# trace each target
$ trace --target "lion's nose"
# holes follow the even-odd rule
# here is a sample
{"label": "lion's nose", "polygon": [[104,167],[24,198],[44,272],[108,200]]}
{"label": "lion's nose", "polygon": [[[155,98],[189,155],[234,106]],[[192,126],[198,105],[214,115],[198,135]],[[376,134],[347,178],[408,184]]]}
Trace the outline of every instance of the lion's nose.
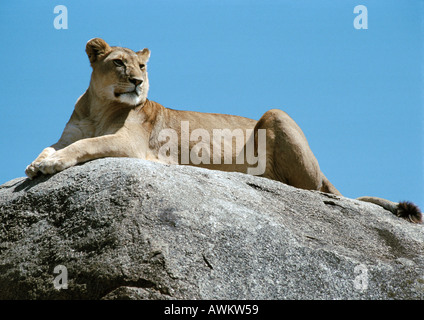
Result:
{"label": "lion's nose", "polygon": [[136,86],[138,86],[144,81],[141,79],[135,78],[131,78],[128,80]]}

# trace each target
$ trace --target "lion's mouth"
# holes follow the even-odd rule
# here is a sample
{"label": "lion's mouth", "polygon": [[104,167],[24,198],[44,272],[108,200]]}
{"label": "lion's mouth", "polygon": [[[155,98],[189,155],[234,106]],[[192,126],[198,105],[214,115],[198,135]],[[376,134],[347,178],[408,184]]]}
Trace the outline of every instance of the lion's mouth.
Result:
{"label": "lion's mouth", "polygon": [[129,94],[130,95],[135,94],[133,95],[139,96],[141,90],[137,90],[137,87],[135,88],[131,91],[117,92],[116,90],[114,94],[116,98],[119,98],[120,96]]}

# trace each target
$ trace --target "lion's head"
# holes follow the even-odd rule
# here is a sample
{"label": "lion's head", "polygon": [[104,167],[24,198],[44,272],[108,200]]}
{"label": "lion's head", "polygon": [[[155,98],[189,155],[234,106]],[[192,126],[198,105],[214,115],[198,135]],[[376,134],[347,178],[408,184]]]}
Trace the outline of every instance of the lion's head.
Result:
{"label": "lion's head", "polygon": [[102,100],[120,102],[132,106],[140,105],[146,101],[149,85],[146,65],[150,55],[150,51],[146,48],[140,51],[136,52],[126,48],[109,46],[103,39],[95,38],[88,41],[86,47],[86,51],[93,69],[90,86],[94,94]]}

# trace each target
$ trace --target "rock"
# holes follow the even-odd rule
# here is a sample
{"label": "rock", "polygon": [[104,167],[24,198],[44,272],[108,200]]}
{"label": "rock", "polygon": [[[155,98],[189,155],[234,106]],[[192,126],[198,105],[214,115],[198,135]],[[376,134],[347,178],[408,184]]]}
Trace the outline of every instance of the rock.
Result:
{"label": "rock", "polygon": [[[137,159],[107,158],[76,166],[52,176],[41,176],[33,180],[17,178],[0,186],[0,299],[424,299],[424,230],[422,225],[414,225],[373,204],[313,191],[300,190],[268,179],[236,173],[221,172],[186,166],[170,166]],[[68,271],[55,272],[57,265]]]}

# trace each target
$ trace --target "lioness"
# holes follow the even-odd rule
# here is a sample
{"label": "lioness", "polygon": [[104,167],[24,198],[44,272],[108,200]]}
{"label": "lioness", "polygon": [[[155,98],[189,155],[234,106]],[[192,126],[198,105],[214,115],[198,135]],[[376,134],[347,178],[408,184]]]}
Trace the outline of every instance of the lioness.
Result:
{"label": "lioness", "polygon": [[[172,110],[147,99],[149,83],[146,65],[150,56],[150,51],[146,48],[137,52],[121,47],[111,47],[101,38],[93,38],[86,45],[86,51],[93,70],[90,84],[86,92],[78,99],[71,117],[57,143],[44,149],[41,153],[26,169],[26,174],[31,180],[39,173],[52,174],[88,160],[104,157],[130,157],[146,159],[154,161],[202,166],[210,169],[257,174],[267,178],[277,180],[295,187],[340,195],[339,191],[331,184],[321,171],[317,160],[311,150],[301,129],[285,112],[275,109],[268,111],[257,121],[239,116]],[[410,202],[395,203],[384,199],[368,197],[358,199],[378,204],[403,218],[415,223],[422,223],[422,216],[420,210]],[[223,131],[227,136],[222,147]],[[213,153],[210,147],[213,143]],[[240,140],[243,144],[240,148]]]}

